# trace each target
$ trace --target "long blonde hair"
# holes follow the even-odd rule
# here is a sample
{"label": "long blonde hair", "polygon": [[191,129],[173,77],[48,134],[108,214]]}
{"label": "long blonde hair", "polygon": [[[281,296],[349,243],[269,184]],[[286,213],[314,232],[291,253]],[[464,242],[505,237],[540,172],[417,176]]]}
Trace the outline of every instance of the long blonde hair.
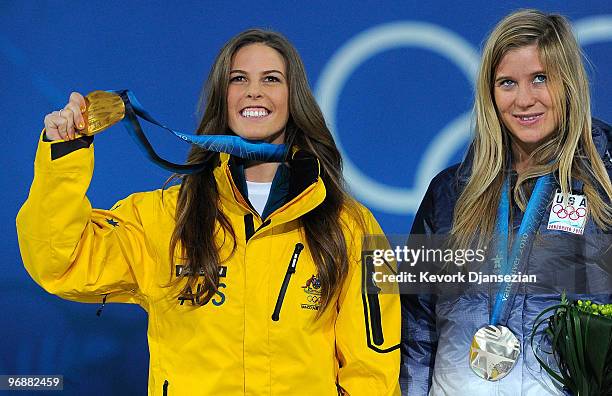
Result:
{"label": "long blonde hair", "polygon": [[591,128],[590,96],[588,82],[582,59],[582,53],[571,30],[570,24],[563,16],[543,13],[536,10],[522,10],[510,14],[497,24],[485,44],[477,81],[474,109],[475,117],[475,135],[469,151],[472,157],[470,176],[456,204],[451,232],[455,244],[462,246],[475,242],[483,244],[492,236],[505,172],[509,168],[511,136],[498,115],[493,95],[495,72],[503,57],[511,50],[536,44],[541,62],[546,72],[548,85],[558,120],[557,131],[530,154],[532,166],[520,174],[513,191],[515,200],[521,210],[525,210],[529,189],[536,177],[552,172],[556,174],[563,194],[570,193],[572,177],[584,183],[583,191],[587,198],[589,213],[600,228],[606,229],[612,225],[612,210],[602,195],[603,191],[609,201],[612,197],[612,186],[604,165],[593,143]]}

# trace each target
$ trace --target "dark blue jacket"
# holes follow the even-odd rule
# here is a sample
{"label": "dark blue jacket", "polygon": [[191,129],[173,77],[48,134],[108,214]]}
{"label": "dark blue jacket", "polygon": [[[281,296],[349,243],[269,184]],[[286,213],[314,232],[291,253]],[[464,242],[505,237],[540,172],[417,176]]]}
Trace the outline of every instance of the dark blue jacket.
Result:
{"label": "dark blue jacket", "polygon": [[[402,365],[401,378],[402,394],[410,396],[435,395],[468,395],[472,396],[507,395],[530,395],[537,396],[563,394],[553,384],[550,378],[535,359],[529,341],[535,318],[544,309],[559,302],[559,295],[563,290],[548,289],[535,293],[518,294],[514,300],[507,325],[521,341],[521,353],[516,366],[506,377],[496,382],[486,381],[476,376],[470,369],[468,355],[471,340],[476,330],[489,323],[489,294],[474,294],[450,297],[427,295],[402,295]],[[567,257],[597,256],[610,247],[610,235],[599,229],[591,219],[587,220],[583,239],[562,231],[547,230],[550,205],[540,224],[537,235],[558,235],[559,241],[555,246],[534,246],[528,260],[528,272],[550,277],[557,273],[567,264]],[[455,165],[439,173],[431,182],[414,220],[411,234],[448,234],[451,228],[454,209],[459,195],[468,178],[469,166],[460,167]],[[612,127],[600,121],[593,120],[593,141],[612,179]],[[587,283],[598,290],[598,295],[591,298],[601,303],[610,303],[611,281],[608,270],[587,264],[584,276]],[[516,231],[520,223],[523,213],[514,205],[513,227]],[[582,191],[582,184],[574,180],[571,193],[579,195]],[[600,294],[602,290],[609,290],[608,294]]]}

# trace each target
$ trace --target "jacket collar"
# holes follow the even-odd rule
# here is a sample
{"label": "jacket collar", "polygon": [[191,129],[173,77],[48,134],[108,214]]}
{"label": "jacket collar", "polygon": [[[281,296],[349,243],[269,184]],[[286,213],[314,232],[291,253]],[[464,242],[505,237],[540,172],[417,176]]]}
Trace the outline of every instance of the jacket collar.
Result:
{"label": "jacket collar", "polygon": [[[293,149],[291,158],[279,167],[273,181],[270,194],[263,218],[277,224],[287,222],[297,218],[310,211],[322,203],[326,195],[326,190],[320,175],[320,164],[317,158],[303,150]],[[242,159],[221,153],[219,166],[214,170],[217,186],[221,200],[228,210],[238,212],[242,215],[251,213],[256,217],[260,217],[249,203],[244,175],[244,163]]]}
{"label": "jacket collar", "polygon": [[593,118],[592,121],[592,133],[593,141],[597,151],[604,162],[606,161],[610,161],[610,157],[612,154],[612,127],[606,123],[600,120]]}

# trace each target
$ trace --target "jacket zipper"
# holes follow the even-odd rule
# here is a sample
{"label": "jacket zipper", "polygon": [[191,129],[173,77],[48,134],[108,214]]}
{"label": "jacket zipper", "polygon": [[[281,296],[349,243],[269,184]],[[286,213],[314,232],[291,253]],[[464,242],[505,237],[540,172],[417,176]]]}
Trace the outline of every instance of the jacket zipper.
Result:
{"label": "jacket zipper", "polygon": [[169,383],[167,379],[164,381],[163,388],[163,396],[167,396],[168,394],[168,387]]}
{"label": "jacket zipper", "polygon": [[105,306],[107,298],[110,293],[106,293],[108,294],[104,294],[103,297],[101,306],[99,307],[96,313],[97,316],[100,317]]}
{"label": "jacket zipper", "polygon": [[[115,292],[110,292],[102,295],[102,302],[98,309],[97,309],[96,314],[99,318],[100,317],[106,304],[107,299],[110,294]],[[131,289],[131,290],[125,292],[132,294],[135,294],[135,289]]]}
{"label": "jacket zipper", "polygon": [[279,319],[280,312],[287,289],[291,277],[295,272],[298,259],[300,254],[304,247],[303,243],[297,243],[288,266],[276,303],[272,316],[272,321],[278,321]]}

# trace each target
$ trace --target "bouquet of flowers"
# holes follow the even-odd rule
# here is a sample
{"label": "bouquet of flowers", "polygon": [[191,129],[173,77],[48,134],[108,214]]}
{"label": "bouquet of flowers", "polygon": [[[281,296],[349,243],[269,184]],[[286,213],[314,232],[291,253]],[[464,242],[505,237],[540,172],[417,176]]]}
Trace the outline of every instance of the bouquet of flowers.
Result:
{"label": "bouquet of flowers", "polygon": [[[582,300],[570,301],[563,295],[560,304],[547,308],[536,318],[534,327],[531,337],[531,346],[538,361],[548,374],[569,392],[576,396],[612,395],[612,304],[601,305]],[[540,328],[544,325],[544,337],[548,337],[552,349],[546,353],[552,354],[557,366],[556,370],[552,368],[539,356],[534,347],[534,339]],[[545,317],[550,311],[554,311],[551,316]]]}

